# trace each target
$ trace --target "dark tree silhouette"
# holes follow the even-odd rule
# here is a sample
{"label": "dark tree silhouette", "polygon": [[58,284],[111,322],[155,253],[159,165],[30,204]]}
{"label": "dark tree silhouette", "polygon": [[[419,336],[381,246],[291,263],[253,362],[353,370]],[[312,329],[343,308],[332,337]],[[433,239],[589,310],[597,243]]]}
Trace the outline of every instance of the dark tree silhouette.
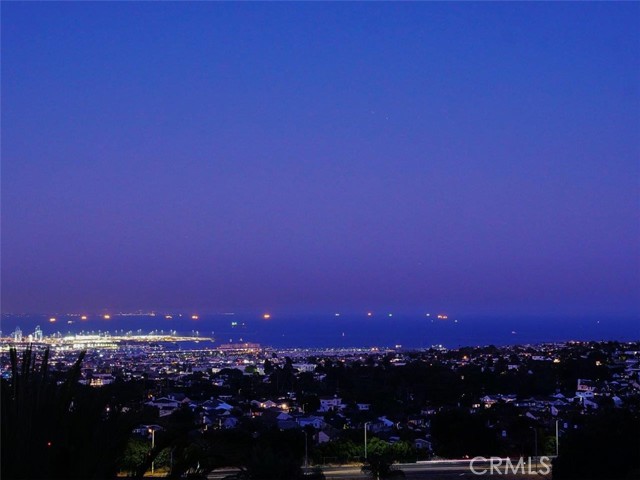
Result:
{"label": "dark tree silhouette", "polygon": [[113,478],[117,471],[117,463],[124,450],[132,424],[119,410],[118,404],[110,405],[107,391],[79,385],[80,367],[86,352],[81,352],[77,360],[58,382],[49,368],[49,348],[43,351],[39,362],[39,355],[29,347],[23,353],[20,363],[16,349],[10,349],[11,377],[9,381],[3,379],[0,387],[1,393],[2,454],[1,475],[3,479],[90,479]]}
{"label": "dark tree silhouette", "polygon": [[405,476],[403,471],[393,467],[393,463],[397,460],[397,451],[389,444],[374,437],[367,443],[368,451],[367,459],[365,459],[362,471],[373,479],[378,480],[396,478],[404,478]]}
{"label": "dark tree silhouette", "polygon": [[573,479],[590,480],[602,479],[615,480],[627,480],[640,478],[640,419],[636,413],[611,409],[599,413],[588,420],[580,429],[569,432],[559,443],[559,456],[553,461],[553,480]]}
{"label": "dark tree silhouette", "polygon": [[473,415],[462,409],[452,409],[437,414],[432,422],[432,435],[434,439],[436,453],[441,456],[451,458],[460,458],[466,455],[470,457],[479,455],[484,456],[490,456],[499,451],[499,444],[496,432],[488,428],[481,415]]}

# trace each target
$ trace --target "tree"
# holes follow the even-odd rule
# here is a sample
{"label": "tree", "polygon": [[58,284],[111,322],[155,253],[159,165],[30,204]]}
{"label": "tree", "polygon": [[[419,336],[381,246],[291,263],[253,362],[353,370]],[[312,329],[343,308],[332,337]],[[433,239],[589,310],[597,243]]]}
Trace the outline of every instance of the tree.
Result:
{"label": "tree", "polygon": [[432,422],[432,435],[434,439],[436,453],[442,457],[451,458],[460,458],[466,455],[470,457],[477,456],[488,456],[495,455],[499,450],[499,443],[496,432],[487,427],[484,420],[480,414],[471,414],[461,409],[453,409],[436,414]]}
{"label": "tree", "polygon": [[273,372],[274,368],[272,363],[268,360],[270,359],[265,359],[264,364],[264,371],[265,375],[269,375]]}
{"label": "tree", "polygon": [[149,442],[139,438],[131,438],[127,444],[127,446],[120,461],[120,468],[130,475],[134,475],[139,465],[143,463],[149,452],[150,446]]}
{"label": "tree", "polygon": [[394,459],[400,462],[411,461],[415,461],[417,457],[417,453],[416,450],[412,444],[406,441],[399,441],[390,446],[393,453]]}
{"label": "tree", "polygon": [[363,473],[367,474],[373,479],[377,480],[395,478],[403,478],[404,474],[401,470],[393,468],[393,464],[397,457],[393,446],[375,437],[373,437],[367,444],[367,457],[362,468]]}
{"label": "tree", "polygon": [[350,462],[361,457],[363,453],[363,449],[362,444],[356,444],[351,440],[345,439],[341,439],[320,444],[315,447],[312,452],[312,456],[314,463],[318,464],[335,463],[337,464]]}
{"label": "tree", "polygon": [[640,446],[638,442],[638,432],[640,432],[640,419],[637,414],[627,411],[610,410],[599,413],[590,419],[580,429],[570,431],[565,437],[561,437],[559,444],[559,455],[553,462],[553,480],[577,479],[590,480],[602,479],[617,480],[637,478],[640,474]]}
{"label": "tree", "polygon": [[58,379],[49,369],[49,348],[39,354],[28,347],[23,353],[20,363],[16,349],[10,349],[11,375],[10,381],[2,380],[1,389],[2,459],[0,472],[3,479],[94,479],[115,477],[118,469],[118,461],[126,447],[128,436],[134,424],[132,416],[123,414],[117,404],[110,405],[109,389],[97,389],[80,385],[80,367],[86,352],[81,352],[73,366]]}

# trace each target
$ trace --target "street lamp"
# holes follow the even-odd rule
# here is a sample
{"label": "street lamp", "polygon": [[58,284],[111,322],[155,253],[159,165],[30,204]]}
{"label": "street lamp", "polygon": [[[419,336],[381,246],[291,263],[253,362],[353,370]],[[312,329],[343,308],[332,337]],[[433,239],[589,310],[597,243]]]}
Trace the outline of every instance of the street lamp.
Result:
{"label": "street lamp", "polygon": [[370,422],[365,422],[364,425],[364,458],[366,461],[367,457],[367,426],[372,423]]}
{"label": "street lamp", "polygon": [[[152,448],[152,452],[151,452],[153,455],[153,450],[155,447],[155,430],[154,428],[149,428],[148,430],[150,434],[151,432]],[[154,473],[154,465],[155,461],[153,460],[152,459],[151,470],[152,476]]]}

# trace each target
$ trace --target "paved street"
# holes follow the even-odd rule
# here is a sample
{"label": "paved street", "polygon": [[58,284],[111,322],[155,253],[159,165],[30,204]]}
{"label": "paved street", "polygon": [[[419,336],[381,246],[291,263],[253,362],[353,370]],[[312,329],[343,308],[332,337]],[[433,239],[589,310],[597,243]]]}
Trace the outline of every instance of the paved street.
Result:
{"label": "paved street", "polygon": [[[471,471],[469,460],[448,460],[446,461],[430,461],[395,465],[404,472],[407,478],[414,479],[432,479],[451,480],[455,478],[459,480],[474,479],[498,479],[507,480],[516,479],[520,480],[537,479],[542,480],[551,478],[551,472],[545,475],[534,472],[545,470],[544,465],[532,462],[530,468],[526,464],[524,469],[519,469],[515,475],[511,469],[505,474],[505,468],[500,466],[500,473],[495,471],[491,474],[489,462],[474,462],[475,474]],[[336,466],[322,467],[327,479],[352,479],[357,480],[369,478],[360,471],[361,465],[346,465],[344,466]],[[219,480],[238,471],[229,469],[212,472],[207,478],[213,480]]]}
{"label": "paved street", "polygon": [[[500,478],[504,479],[519,478],[536,478],[540,479],[551,478],[551,474],[545,475],[538,475],[533,472],[543,469],[543,465],[536,464],[532,464],[530,469],[532,473],[529,472],[525,466],[524,473],[521,468],[517,474],[513,474],[510,470],[506,476],[504,468],[500,468],[500,475],[495,470],[493,476],[490,471],[490,466],[488,462],[475,462],[474,467],[477,473],[486,472],[482,475],[473,473],[470,468],[470,460],[456,460],[454,461],[437,461],[403,464],[397,465],[397,468],[402,470],[405,474],[407,478],[412,478],[417,479],[421,478],[442,479],[455,478],[459,479],[476,478]],[[360,471],[360,466],[328,467],[323,469],[328,479],[362,479],[369,478]]]}

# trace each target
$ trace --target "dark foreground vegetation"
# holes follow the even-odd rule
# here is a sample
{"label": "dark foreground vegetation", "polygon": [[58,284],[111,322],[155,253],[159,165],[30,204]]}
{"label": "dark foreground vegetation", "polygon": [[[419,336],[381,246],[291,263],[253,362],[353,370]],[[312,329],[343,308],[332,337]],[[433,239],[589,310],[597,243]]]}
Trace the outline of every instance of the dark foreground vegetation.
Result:
{"label": "dark foreground vegetation", "polygon": [[[393,467],[394,462],[409,462],[422,458],[406,432],[400,430],[393,443],[370,433],[366,463],[361,430],[344,427],[329,441],[318,444],[312,440],[317,433],[313,427],[282,429],[260,418],[247,417],[237,412],[241,420],[233,430],[200,426],[198,412],[185,405],[169,415],[159,418],[157,410],[146,406],[138,399],[150,396],[150,386],[144,381],[117,382],[96,389],[79,383],[84,353],[72,367],[63,371],[50,368],[48,350],[37,352],[27,349],[19,356],[15,350],[10,352],[11,375],[1,380],[2,479],[114,479],[117,475],[140,478],[153,469],[169,478],[203,478],[215,468],[234,468],[237,480],[323,478],[322,472],[310,467],[306,476],[304,466],[331,463],[362,462],[364,472],[375,478],[399,478],[403,473]],[[326,361],[320,370],[330,384],[334,381],[344,391],[363,397],[366,390],[376,399],[372,408],[403,414],[399,398],[406,398],[408,404],[430,402],[438,407],[429,424],[435,454],[442,457],[530,455],[534,432],[539,455],[555,453],[555,439],[541,430],[533,432],[529,419],[523,417],[512,404],[501,402],[472,414],[469,408],[470,388],[479,391],[508,381],[516,388],[522,384],[526,394],[550,388],[538,382],[527,386],[514,372],[493,381],[491,375],[479,370],[476,377],[471,366],[465,371],[467,387],[444,369],[418,363],[393,367],[364,362],[351,367]],[[598,411],[585,416],[579,429],[565,432],[559,457],[554,461],[553,479],[640,479],[640,422],[636,408],[622,409],[604,403]],[[307,408],[318,408],[313,378],[293,372],[289,361],[281,366],[268,365],[273,382],[258,382],[255,377],[225,372],[231,389],[294,389],[304,385],[299,397],[305,399]],[[135,427],[142,424],[153,424],[162,428],[154,434],[154,449],[147,437],[131,434]],[[338,426],[334,412],[326,412],[326,420]],[[508,440],[499,434],[503,427],[510,432]],[[384,395],[372,394],[378,386]],[[550,368],[549,377],[558,382]]]}

